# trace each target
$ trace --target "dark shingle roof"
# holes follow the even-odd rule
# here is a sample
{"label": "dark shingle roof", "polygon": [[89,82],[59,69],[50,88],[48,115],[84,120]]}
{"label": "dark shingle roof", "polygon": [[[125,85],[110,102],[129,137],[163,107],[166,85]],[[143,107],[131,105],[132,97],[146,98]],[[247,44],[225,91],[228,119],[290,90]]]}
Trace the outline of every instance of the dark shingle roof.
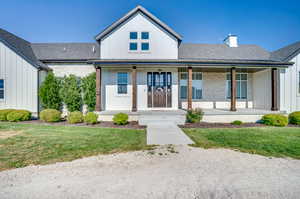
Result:
{"label": "dark shingle roof", "polygon": [[240,45],[237,47],[228,47],[227,45],[223,44],[184,44],[184,43],[179,46],[179,56],[178,54],[179,59],[205,59],[228,60],[270,60],[270,53],[262,48],[256,45]]}
{"label": "dark shingle roof", "polygon": [[49,68],[44,64],[37,59],[33,51],[29,42],[7,31],[0,28],[0,40],[13,50],[15,52],[26,60],[30,63],[35,67],[40,69],[44,69],[48,70]]}
{"label": "dark shingle roof", "polygon": [[276,60],[285,61],[289,61],[293,58],[300,53],[300,41],[294,43],[282,48],[272,52],[271,54],[271,58]]}
{"label": "dark shingle roof", "polygon": [[31,45],[35,54],[39,60],[45,61],[46,60],[85,60],[99,58],[100,56],[100,49],[98,44],[96,43],[32,43]]}

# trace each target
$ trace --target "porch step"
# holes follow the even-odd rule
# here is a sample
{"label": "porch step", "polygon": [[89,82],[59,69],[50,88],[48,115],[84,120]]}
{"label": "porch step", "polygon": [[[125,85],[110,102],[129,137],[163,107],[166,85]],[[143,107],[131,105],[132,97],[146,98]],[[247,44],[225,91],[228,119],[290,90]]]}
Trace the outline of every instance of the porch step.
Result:
{"label": "porch step", "polygon": [[142,125],[147,125],[153,123],[172,123],[176,125],[183,125],[185,122],[185,115],[179,114],[172,115],[170,114],[162,114],[158,115],[139,115],[139,124]]}

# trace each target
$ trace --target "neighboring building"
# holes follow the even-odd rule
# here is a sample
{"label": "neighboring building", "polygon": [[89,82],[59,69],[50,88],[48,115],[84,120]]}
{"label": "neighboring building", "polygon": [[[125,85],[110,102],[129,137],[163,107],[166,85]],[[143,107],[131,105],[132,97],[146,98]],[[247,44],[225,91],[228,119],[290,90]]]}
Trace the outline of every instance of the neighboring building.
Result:
{"label": "neighboring building", "polygon": [[137,6],[95,37],[96,43],[30,43],[0,28],[0,108],[18,108],[27,109],[35,113],[39,111],[38,94],[38,87],[45,75],[45,71],[53,70],[54,74],[58,76],[73,74],[82,77],[96,70],[97,82],[97,111],[132,111],[189,109],[198,107],[209,110],[221,109],[235,111],[236,109],[253,110],[251,114],[257,110],[268,110],[290,112],[300,109],[300,56],[300,42],[271,53],[256,45],[239,45],[237,36],[231,34],[224,40],[224,44],[184,44],[180,35],[141,6]]}

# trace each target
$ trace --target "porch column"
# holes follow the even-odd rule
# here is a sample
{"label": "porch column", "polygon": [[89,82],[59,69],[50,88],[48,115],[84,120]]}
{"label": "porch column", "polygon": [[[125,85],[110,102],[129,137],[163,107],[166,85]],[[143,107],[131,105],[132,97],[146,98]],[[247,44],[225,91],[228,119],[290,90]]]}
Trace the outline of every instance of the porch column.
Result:
{"label": "porch column", "polygon": [[97,66],[96,69],[96,104],[95,111],[96,111],[100,112],[101,110],[101,67]]}
{"label": "porch column", "polygon": [[188,67],[188,83],[187,81],[188,87],[188,100],[187,98],[188,102],[187,102],[188,104],[188,110],[191,110],[192,108],[192,67]]}
{"label": "porch column", "polygon": [[236,68],[232,67],[234,68],[231,68],[231,104],[230,111],[236,111]]}
{"label": "porch column", "polygon": [[278,72],[277,68],[272,68],[271,77],[271,81],[272,89],[271,87],[272,95],[272,103],[271,110],[274,111],[278,111],[278,107],[277,92],[277,83],[278,85],[277,70]]}
{"label": "porch column", "polygon": [[137,80],[136,73],[137,73],[136,70],[136,66],[133,66],[132,71],[132,111],[135,112],[137,111],[137,83],[136,80],[137,82],[136,78]]}

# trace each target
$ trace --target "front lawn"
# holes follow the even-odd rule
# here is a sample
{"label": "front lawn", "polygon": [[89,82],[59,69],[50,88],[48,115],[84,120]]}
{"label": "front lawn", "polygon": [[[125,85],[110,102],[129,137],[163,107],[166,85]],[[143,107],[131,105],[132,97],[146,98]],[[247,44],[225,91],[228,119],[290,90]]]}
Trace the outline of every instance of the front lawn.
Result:
{"label": "front lawn", "polygon": [[274,127],[263,127],[259,128],[241,128],[237,129],[229,128],[210,128],[183,129],[190,138],[195,142],[195,146],[206,148],[215,148],[222,147],[232,149],[236,149],[245,152],[258,154],[267,156],[282,157],[290,157],[300,159],[300,128]]}
{"label": "front lawn", "polygon": [[4,123],[0,122],[0,170],[22,167],[34,164],[45,164],[63,161],[68,161],[87,156],[116,152],[136,150],[146,149],[146,134],[145,130],[124,129],[108,128],[77,127],[69,126],[38,125],[32,124]]}

